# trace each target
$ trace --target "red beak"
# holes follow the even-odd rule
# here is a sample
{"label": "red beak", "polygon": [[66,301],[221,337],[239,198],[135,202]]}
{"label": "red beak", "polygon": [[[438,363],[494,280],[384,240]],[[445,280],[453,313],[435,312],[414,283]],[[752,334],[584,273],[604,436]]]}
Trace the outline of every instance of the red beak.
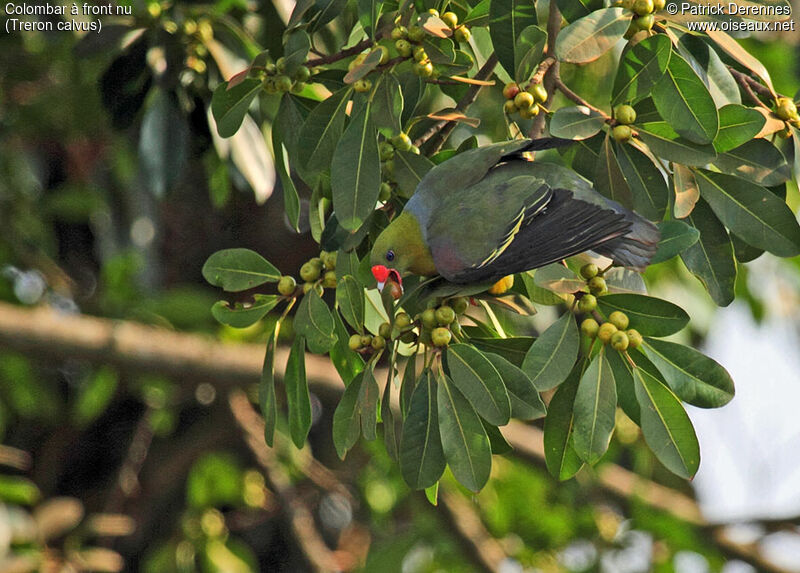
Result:
{"label": "red beak", "polygon": [[372,273],[376,280],[379,291],[382,291],[387,281],[391,279],[392,280],[402,287],[402,280],[398,272],[394,269],[390,269],[383,265],[376,265],[372,267]]}

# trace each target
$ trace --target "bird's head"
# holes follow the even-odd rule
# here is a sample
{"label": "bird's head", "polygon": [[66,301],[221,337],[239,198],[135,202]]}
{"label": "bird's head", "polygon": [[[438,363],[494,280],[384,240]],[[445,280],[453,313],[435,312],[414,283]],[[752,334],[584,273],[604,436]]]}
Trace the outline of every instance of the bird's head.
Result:
{"label": "bird's head", "polygon": [[392,280],[402,287],[402,277],[410,273],[421,275],[431,275],[436,273],[430,252],[423,239],[418,221],[414,215],[408,212],[404,211],[388,225],[376,240],[371,251],[370,260],[373,275],[378,283],[378,287],[381,291],[388,280]]}

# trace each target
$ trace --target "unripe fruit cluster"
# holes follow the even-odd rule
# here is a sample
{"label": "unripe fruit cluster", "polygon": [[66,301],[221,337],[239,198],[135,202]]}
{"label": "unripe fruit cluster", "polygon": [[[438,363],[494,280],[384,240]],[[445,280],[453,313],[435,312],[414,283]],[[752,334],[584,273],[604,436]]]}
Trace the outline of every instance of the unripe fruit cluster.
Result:
{"label": "unripe fruit cluster", "polygon": [[[373,50],[358,55],[348,64],[348,70],[351,71],[358,67],[364,62],[368,55],[374,52],[380,52],[381,54],[379,64],[380,65],[387,63],[389,59],[389,51],[387,47],[382,45],[378,45]],[[372,88],[372,81],[366,78],[360,78],[353,83],[353,87],[356,92],[361,93],[369,92]]]}
{"label": "unripe fruit cluster", "polygon": [[[321,295],[324,288],[336,288],[337,284],[337,279],[335,270],[336,266],[337,253],[322,251],[319,257],[314,257],[302,265],[300,271],[300,278],[304,281],[303,292],[305,294],[313,288],[317,287]],[[279,284],[279,292],[287,296],[289,295],[280,290],[280,282]],[[287,291],[290,282],[286,281]],[[281,282],[285,279],[292,277],[282,277]]]}
{"label": "unripe fruit cluster", "polygon": [[286,69],[286,63],[285,58],[281,57],[274,63],[269,63],[265,65],[264,70],[265,77],[264,82],[264,90],[270,94],[290,92],[297,94],[302,92],[311,73],[308,67],[304,65],[299,66],[291,78],[285,73]]}
{"label": "unripe fruit cluster", "polygon": [[791,136],[790,125],[800,130],[800,116],[798,112],[797,106],[791,98],[785,97],[779,97],[775,103],[775,115],[786,122],[786,126],[782,130],[778,132],[779,136],[785,139]]}
{"label": "unripe fruit cluster", "polygon": [[[421,150],[414,145],[407,133],[402,132],[390,138],[379,143],[379,155],[380,159],[383,163],[383,169],[384,179],[393,180],[395,150],[410,152],[419,155]],[[389,199],[391,191],[391,187],[386,188],[382,185],[379,200],[384,201]]]}
{"label": "unripe fruit cluster", "polygon": [[[184,63],[187,68],[198,74],[204,74],[208,68],[204,59],[208,54],[207,43],[213,40],[213,28],[210,20],[206,18],[195,20],[190,18],[183,21],[182,30],[184,40],[187,45],[186,50],[187,55]],[[174,21],[168,20],[163,22],[165,30],[172,34],[176,33],[181,29]],[[147,8],[153,7],[157,18],[161,13],[162,5],[154,3]]]}
{"label": "unripe fruit cluster", "polygon": [[507,101],[504,103],[504,110],[507,115],[511,115],[517,113],[524,119],[530,119],[538,115],[541,110],[541,106],[547,99],[548,94],[543,85],[539,83],[529,85],[526,90],[522,90],[516,82],[507,83],[503,90],[503,94]]}
{"label": "unripe fruit cluster", "polygon": [[637,114],[632,106],[626,104],[622,104],[614,107],[614,117],[616,121],[616,125],[612,129],[612,135],[616,141],[623,143],[629,141],[632,137],[632,131],[629,125],[635,122]]}
{"label": "unripe fruit cluster", "polygon": [[371,350],[380,351],[386,346],[386,337],[379,335],[374,336],[368,335],[352,334],[348,342],[348,345],[351,350],[359,352],[365,352]]}
{"label": "unripe fruit cluster", "polygon": [[466,311],[468,304],[466,299],[462,297],[456,297],[439,306],[434,302],[416,318],[420,325],[419,343],[430,345],[438,347],[445,347],[451,342],[453,335],[459,336],[462,330],[457,318]]}
{"label": "unripe fruit cluster", "polygon": [[609,344],[612,348],[621,352],[631,348],[637,348],[642,345],[643,340],[641,334],[634,329],[627,329],[629,322],[628,316],[619,311],[614,311],[609,316],[608,320],[600,324],[593,318],[587,318],[582,321],[580,328],[582,333],[586,336],[591,339],[597,338],[603,344]]}
{"label": "unripe fruit cluster", "polygon": [[626,38],[630,38],[638,31],[652,29],[655,22],[655,18],[654,13],[663,10],[666,4],[666,0],[617,0],[614,4],[614,6],[622,7],[633,12],[634,17],[625,35]]}
{"label": "unripe fruit cluster", "polygon": [[[607,293],[607,287],[606,282],[597,266],[593,263],[589,263],[580,268],[580,274],[587,282],[587,286],[591,294],[591,295],[598,296]],[[585,294],[583,298],[587,298]]]}

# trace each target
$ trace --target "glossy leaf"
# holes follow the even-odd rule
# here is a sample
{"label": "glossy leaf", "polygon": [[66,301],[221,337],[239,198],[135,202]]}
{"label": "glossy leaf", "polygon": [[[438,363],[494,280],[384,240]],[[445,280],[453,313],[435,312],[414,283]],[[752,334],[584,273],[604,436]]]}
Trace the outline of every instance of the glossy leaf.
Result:
{"label": "glossy leaf", "polygon": [[733,38],[726,33],[717,29],[713,30],[710,29],[705,32],[720,48],[742,65],[754,73],[762,79],[773,94],[775,93],[770,76],[765,66],[755,57],[748,52]]}
{"label": "glossy leaf", "polygon": [[532,76],[541,61],[547,38],[547,34],[541,27],[531,25],[524,29],[517,40],[515,48],[515,72],[512,76],[520,82],[525,82]]}
{"label": "glossy leaf", "polygon": [[788,181],[792,176],[791,170],[780,150],[767,140],[763,139],[754,139],[726,152],[719,154],[713,164],[717,168],[724,173],[730,174],[762,186],[774,186]]}
{"label": "glossy leaf", "polygon": [[665,122],[650,122],[638,125],[636,129],[642,141],[652,150],[654,154],[666,160],[691,166],[702,166],[711,162],[717,157],[713,145],[707,144],[701,145],[679,136],[672,127]]}
{"label": "glossy leaf", "polygon": [[575,397],[573,411],[573,443],[575,450],[581,458],[591,464],[599,460],[608,448],[615,425],[617,398],[614,375],[602,349],[591,361],[581,377]]}
{"label": "glossy leaf", "polygon": [[294,322],[294,327],[297,333],[304,337],[307,341],[309,350],[313,353],[322,354],[327,353],[333,346],[337,340],[335,329],[334,319],[328,306],[321,298],[316,289],[311,289],[303,298],[298,308]]}
{"label": "glossy leaf", "polygon": [[298,137],[297,150],[301,174],[308,184],[312,184],[318,175],[330,168],[332,158],[343,131],[346,117],[345,111],[351,90],[347,87],[336,92],[320,103],[311,111],[301,129]]}
{"label": "glossy leaf", "polygon": [[509,75],[515,79],[517,65],[524,54],[517,54],[517,40],[523,31],[530,26],[537,24],[536,11],[533,3],[522,0],[492,0],[489,9],[489,29],[494,49],[500,63]]}
{"label": "glossy leaf", "polygon": [[678,255],[698,241],[700,234],[698,230],[679,220],[662,221],[658,224],[661,236],[657,250],[650,263],[654,264],[668,260]]}
{"label": "glossy leaf", "polygon": [[364,369],[364,361],[360,354],[350,349],[348,344],[350,336],[341,318],[338,313],[332,313],[335,324],[335,334],[337,338],[336,342],[329,351],[329,358],[339,374],[345,386],[349,385],[356,375]]}
{"label": "glossy leaf", "polygon": [[569,22],[573,22],[603,7],[603,0],[558,0],[557,5],[564,19]]}
{"label": "glossy leaf", "polygon": [[630,318],[630,327],[635,329],[644,335],[661,337],[673,334],[683,329],[689,323],[689,316],[685,311],[676,305],[663,299],[637,294],[611,294],[598,297],[598,307],[607,315],[614,311],[622,311]]}
{"label": "glossy leaf", "polygon": [[224,138],[230,137],[238,131],[250,106],[262,88],[262,82],[251,78],[243,81],[230,89],[223,83],[216,88],[212,97],[211,110],[220,136]]}
{"label": "glossy leaf", "polygon": [[284,375],[284,385],[286,389],[288,411],[289,431],[293,442],[297,448],[303,448],[311,426],[312,412],[305,370],[305,341],[302,335],[297,335],[291,348]]}
{"label": "glossy leaf", "polygon": [[236,248],[219,251],[211,255],[203,266],[202,273],[207,282],[214,286],[220,287],[229,292],[237,292],[247,290],[268,282],[276,282],[280,280],[281,272],[259,254],[249,249]]}
{"label": "glossy leaf", "polygon": [[664,77],[653,87],[652,96],[657,109],[666,122],[680,135],[697,144],[710,144],[715,138],[719,128],[719,122],[716,105],[707,88],[688,63],[680,55],[672,53]]}
{"label": "glossy leaf", "polygon": [[700,457],[699,446],[695,432],[690,420],[679,400],[669,389],[647,371],[639,367],[632,369],[637,400],[640,406],[642,431],[645,441],[661,463],[674,473],[688,479],[693,477],[699,467]]}
{"label": "glossy leaf", "polygon": [[378,129],[383,128],[387,130],[386,135],[392,135],[402,130],[401,122],[400,124],[404,105],[402,90],[399,82],[393,74],[384,74],[374,94],[371,107],[372,120]]}
{"label": "glossy leaf", "polygon": [[639,405],[636,397],[631,366],[622,353],[615,351],[610,351],[606,353],[606,358],[611,368],[614,378],[618,404],[626,415],[638,425],[641,425],[641,418]]}
{"label": "glossy leaf", "polygon": [[[274,435],[277,422],[277,402],[276,398],[274,372],[275,330],[273,330],[268,337],[265,355],[259,386],[259,401],[261,412],[265,425],[265,442],[271,448],[274,444]],[[274,328],[280,327],[278,322]]]}
{"label": "glossy leaf", "polygon": [[380,189],[381,177],[376,130],[369,116],[369,106],[365,106],[351,121],[337,146],[333,156],[331,168],[331,182],[333,197],[333,205],[339,222],[345,229],[353,231],[359,228],[364,221],[374,210]]}
{"label": "glossy leaf", "polygon": [[643,348],[645,353],[659,371],[675,394],[683,401],[701,408],[716,408],[725,405],[734,397],[735,391],[733,381],[728,373],[720,364],[691,347],[663,340],[647,338]]}
{"label": "glossy leaf", "polygon": [[706,40],[700,36],[689,34],[684,34],[678,43],[678,49],[681,54],[691,66],[708,88],[710,93],[716,104],[720,108],[729,104],[741,104],[741,97],[739,87],[726,64]]}
{"label": "glossy leaf", "polygon": [[612,104],[615,105],[626,102],[636,101],[651,93],[653,88],[663,76],[669,63],[672,51],[670,39],[664,34],[657,34],[642,40],[624,52],[619,64],[612,93]]}
{"label": "glossy leaf", "polygon": [[530,379],[522,370],[498,354],[486,353],[485,355],[491,362],[500,375],[509,395],[511,406],[512,417],[523,420],[537,419],[546,415],[546,409],[540,396]]}
{"label": "glossy leaf", "polygon": [[602,194],[611,199],[616,201],[629,208],[633,208],[633,197],[631,189],[622,171],[609,136],[607,136],[603,143],[595,170],[594,183],[595,188]]}
{"label": "glossy leaf", "polygon": [[284,38],[284,63],[285,65],[284,72],[291,77],[295,74],[300,66],[305,62],[311,46],[311,40],[305,29],[298,28],[287,32]]}
{"label": "glossy leaf", "polygon": [[724,153],[742,145],[753,139],[759,133],[766,123],[766,118],[756,110],[740,105],[730,104],[718,109],[720,125],[718,134],[713,143],[717,152]]}
{"label": "glossy leaf", "polygon": [[466,397],[482,417],[492,424],[500,426],[508,423],[511,413],[510,399],[499,373],[485,355],[471,345],[458,343],[449,347],[445,355],[446,363],[449,370],[450,377],[455,385]]}
{"label": "glossy leaf", "polygon": [[351,327],[359,332],[363,332],[364,324],[365,300],[364,290],[360,283],[352,276],[348,275],[341,278],[336,289],[336,300],[339,310],[343,317]]}
{"label": "glossy leaf", "polygon": [[348,452],[357,442],[360,434],[361,411],[359,399],[364,382],[365,372],[360,372],[352,381],[345,390],[335,410],[333,417],[332,432],[333,440],[338,456],[343,460]]}
{"label": "glossy leaf", "polygon": [[620,40],[628,28],[632,17],[632,11],[617,7],[599,9],[576,21],[561,30],[558,36],[555,49],[555,56],[561,61],[573,63],[587,63],[597,59],[607,51]]}
{"label": "glossy leaf", "polygon": [[558,109],[552,116],[550,123],[550,133],[554,136],[566,139],[580,140],[588,138],[599,132],[605,124],[605,118],[600,114],[592,110],[585,106],[571,106]]}
{"label": "glossy leaf", "polygon": [[734,259],[733,247],[728,232],[705,201],[701,199],[697,203],[686,221],[700,232],[700,238],[695,244],[683,251],[680,255],[687,267],[704,285],[716,304],[720,306],[726,306],[734,300],[734,287],[736,276],[736,263]]}
{"label": "glossy leaf", "polygon": [[632,195],[633,207],[636,212],[651,220],[656,221],[663,219],[667,208],[669,198],[667,184],[661,172],[649,157],[632,145],[620,144],[617,148],[617,158],[619,166],[625,178]]}
{"label": "glossy leaf", "polygon": [[456,479],[467,488],[476,492],[480,490],[488,480],[491,471],[492,455],[489,439],[478,415],[473,407],[451,380],[444,376],[438,378],[438,390],[437,402],[440,434],[445,458]]}
{"label": "glossy leaf", "polygon": [[784,201],[766,189],[732,176],[698,169],[696,173],[701,193],[721,222],[752,246],[764,249],[778,256],[789,257],[800,254],[800,229],[795,216]]}
{"label": "glossy leaf", "polygon": [[500,356],[512,364],[517,367],[521,367],[525,357],[534,340],[532,337],[516,337],[503,339],[497,338],[486,338],[474,336],[470,338],[470,343],[480,350],[486,353],[492,353]]}
{"label": "glossy leaf", "polygon": [[562,481],[569,479],[577,473],[584,464],[574,449],[572,436],[573,432],[573,409],[580,376],[580,366],[576,366],[568,378],[557,390],[550,402],[544,425],[544,432],[543,436],[546,465],[550,474]]}
{"label": "glossy leaf", "polygon": [[360,410],[362,434],[366,440],[374,440],[377,436],[376,432],[377,426],[377,408],[379,400],[380,389],[374,376],[372,368],[366,368],[363,372],[363,380],[359,394],[359,406]]}
{"label": "glossy leaf", "polygon": [[[272,139],[276,170],[280,178],[283,190],[284,208],[290,224],[295,231],[299,231],[300,207],[300,201],[298,192],[290,174],[290,169],[284,147],[283,122],[276,120],[272,129]],[[292,117],[294,110],[294,105],[290,97],[283,97],[278,113],[278,117]]]}
{"label": "glossy leaf", "polygon": [[521,369],[528,375],[537,391],[543,391],[556,387],[564,381],[572,369],[577,356],[580,344],[580,337],[574,316],[569,312],[565,312],[558,320],[551,324],[533,344],[526,355]]}
{"label": "glossy leaf", "polygon": [[245,307],[240,304],[232,307],[225,301],[219,301],[213,305],[211,312],[215,319],[221,323],[236,328],[246,328],[254,324],[260,320],[280,302],[281,298],[276,295],[254,295],[254,302]]}
{"label": "glossy leaf", "polygon": [[673,179],[675,194],[673,209],[674,215],[677,219],[682,219],[686,217],[691,213],[700,197],[699,187],[693,170],[676,162],[673,166]]}
{"label": "glossy leaf", "polygon": [[394,159],[394,175],[397,182],[400,193],[403,197],[410,198],[415,191],[417,186],[426,173],[435,166],[428,158],[424,156],[402,151],[396,151]]}
{"label": "glossy leaf", "polygon": [[408,485],[415,490],[425,489],[436,483],[443,473],[446,465],[439,429],[436,380],[428,370],[417,383],[411,399],[410,407],[404,425],[400,444],[399,459],[401,474]]}

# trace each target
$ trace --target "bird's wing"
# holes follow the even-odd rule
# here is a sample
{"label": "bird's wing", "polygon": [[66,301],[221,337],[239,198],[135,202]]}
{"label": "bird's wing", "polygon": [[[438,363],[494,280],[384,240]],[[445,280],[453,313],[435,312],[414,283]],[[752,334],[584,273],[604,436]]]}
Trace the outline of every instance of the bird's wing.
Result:
{"label": "bird's wing", "polygon": [[540,267],[580,253],[621,237],[630,231],[631,223],[622,215],[575,198],[570,190],[554,189],[550,200],[545,207],[526,219],[502,253],[486,265],[466,267],[445,277],[452,282],[463,283],[484,282],[498,280],[504,276]]}
{"label": "bird's wing", "polygon": [[520,159],[522,153],[557,147],[572,141],[555,138],[542,138],[534,140],[525,139],[508,141],[469,150],[461,153],[431,169],[421,180],[414,194],[406,208],[412,210],[421,222],[422,226],[426,226],[428,215],[434,211],[455,192],[465,189],[480,182],[490,170],[503,163]]}
{"label": "bird's wing", "polygon": [[424,231],[426,241],[431,251],[436,268],[447,280],[466,269],[479,269],[490,265],[512,245],[517,235],[531,217],[546,206],[552,197],[551,189],[535,177],[521,176],[504,180],[488,177],[465,189],[454,189],[431,213]]}

